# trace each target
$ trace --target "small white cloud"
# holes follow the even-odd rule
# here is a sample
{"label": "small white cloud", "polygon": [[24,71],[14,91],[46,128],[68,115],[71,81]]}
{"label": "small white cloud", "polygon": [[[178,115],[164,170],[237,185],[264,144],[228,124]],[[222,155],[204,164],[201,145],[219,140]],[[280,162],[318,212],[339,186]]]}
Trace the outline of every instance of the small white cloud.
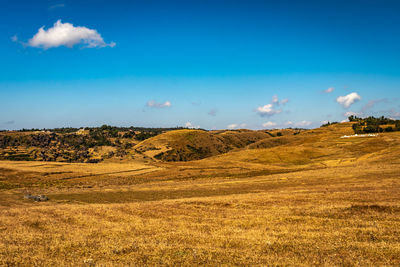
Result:
{"label": "small white cloud", "polygon": [[323,91],[326,93],[331,93],[335,90],[333,89],[335,88],[331,87]]}
{"label": "small white cloud", "polygon": [[313,122],[302,120],[304,121],[302,121],[295,123],[295,126],[300,127],[306,127],[311,125],[312,123]]}
{"label": "small white cloud", "polygon": [[350,121],[347,119],[345,119],[341,121],[341,123],[348,122]]}
{"label": "small white cloud", "polygon": [[293,125],[293,122],[292,121],[288,121],[284,124],[288,126]]}
{"label": "small white cloud", "polygon": [[273,116],[271,115],[277,114],[281,112],[281,110],[279,110],[275,109],[273,104],[266,104],[268,105],[261,106],[257,108],[257,113],[262,117],[269,116]]}
{"label": "small white cloud", "polygon": [[116,46],[114,42],[107,44],[96,30],[85,27],[79,26],[75,27],[72,23],[63,23],[59,19],[52,27],[46,30],[42,26],[38,31],[28,42],[28,46],[35,47],[46,49],[54,47],[65,46],[70,48],[78,44],[84,44],[85,48],[105,47],[107,46],[112,47]]}
{"label": "small white cloud", "polygon": [[238,127],[240,125],[236,124],[229,124],[227,127],[227,129],[234,129]]}
{"label": "small white cloud", "polygon": [[354,92],[344,96],[340,96],[335,100],[345,108],[347,108],[349,107],[354,103],[360,100],[361,100],[361,96],[357,94],[359,93]]}
{"label": "small white cloud", "polygon": [[242,124],[238,124],[234,123],[235,124],[229,124],[227,127],[227,129],[230,129],[243,128],[247,126],[247,124],[243,123]]}
{"label": "small white cloud", "polygon": [[283,105],[284,105],[290,101],[288,100],[290,99],[286,98],[280,101],[282,102],[279,102]]}
{"label": "small white cloud", "polygon": [[[257,113],[262,117],[270,116],[281,113],[282,112],[281,108],[280,110],[275,107],[278,106],[279,106],[279,99],[277,95],[274,95],[272,98],[272,103],[267,104],[263,106],[258,107],[256,110]],[[286,99],[285,99],[281,101],[283,102],[281,103],[285,104],[289,101]]]}
{"label": "small white cloud", "polygon": [[147,108],[148,107],[155,108],[167,108],[172,106],[171,102],[170,101],[166,101],[163,103],[159,103],[153,100],[151,100],[146,103]]}
{"label": "small white cloud", "polygon": [[326,124],[330,121],[327,120],[325,120],[320,122],[323,124]]}
{"label": "small white cloud", "polygon": [[266,122],[261,125],[266,128],[271,128],[276,126],[277,124],[277,123],[270,121]]}
{"label": "small white cloud", "polygon": [[201,127],[198,125],[194,125],[190,122],[186,122],[185,125],[185,127],[195,129],[197,129]]}

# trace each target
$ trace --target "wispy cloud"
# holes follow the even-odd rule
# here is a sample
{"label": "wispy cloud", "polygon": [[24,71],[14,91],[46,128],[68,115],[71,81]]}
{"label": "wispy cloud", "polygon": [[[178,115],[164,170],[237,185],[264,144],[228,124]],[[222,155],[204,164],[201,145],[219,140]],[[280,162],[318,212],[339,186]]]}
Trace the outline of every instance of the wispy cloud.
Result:
{"label": "wispy cloud", "polygon": [[248,125],[244,123],[240,124],[234,123],[233,124],[229,124],[227,127],[227,129],[232,129],[243,128],[247,126]]}
{"label": "wispy cloud", "polygon": [[325,93],[331,93],[335,90],[333,89],[335,88],[331,87],[323,91]]}
{"label": "wispy cloud", "polygon": [[377,104],[381,103],[385,103],[389,102],[388,99],[384,98],[382,99],[376,99],[368,101],[368,103],[364,105],[361,109],[362,112],[366,112],[370,110]]}
{"label": "wispy cloud", "polygon": [[279,99],[277,95],[274,95],[272,98],[272,103],[275,104],[279,105]]}
{"label": "wispy cloud", "polygon": [[56,4],[49,6],[48,10],[52,10],[60,8],[64,8],[65,6],[65,4],[63,3],[58,3],[60,4]]}
{"label": "wispy cloud", "polygon": [[18,36],[16,35],[12,35],[14,36],[10,37],[11,41],[19,44],[23,46],[23,47],[27,47],[29,45],[24,42],[19,40]]}
{"label": "wispy cloud", "polygon": [[146,103],[147,108],[148,107],[153,108],[168,108],[172,106],[171,102],[169,101],[165,101],[164,103],[160,103],[153,100],[151,100]]}
{"label": "wispy cloud", "polygon": [[400,108],[394,109],[396,108],[391,108],[391,109],[379,111],[382,113],[387,115],[386,116],[396,119],[399,119],[400,117]]}
{"label": "wispy cloud", "polygon": [[215,109],[213,109],[209,111],[208,114],[208,115],[212,116],[216,116],[217,112],[217,110]]}
{"label": "wispy cloud", "polygon": [[197,129],[201,127],[198,125],[194,125],[190,122],[186,122],[185,125],[185,127],[195,129]]}
{"label": "wispy cloud", "polygon": [[11,37],[11,41],[14,42],[18,42],[19,41],[17,35],[15,35]]}
{"label": "wispy cloud", "polygon": [[282,99],[280,103],[283,105],[284,105],[289,102],[289,99],[287,98],[283,99]]}
{"label": "wispy cloud", "polygon": [[15,123],[15,121],[13,120],[8,121],[4,122],[4,124],[9,125],[11,125]]}
{"label": "wispy cloud", "polygon": [[52,27],[46,30],[45,31],[44,26],[40,28],[36,34],[28,41],[27,46],[35,47],[40,48],[47,49],[55,47],[64,46],[71,48],[77,44],[81,44],[87,48],[114,47],[115,43],[113,42],[109,43],[105,43],[102,37],[96,30],[81,26],[76,27],[70,23],[63,23],[59,19]]}
{"label": "wispy cloud", "polygon": [[300,127],[307,127],[311,125],[312,123],[313,122],[309,121],[304,120],[296,123],[295,122],[295,126]]}
{"label": "wispy cloud", "polygon": [[[353,116],[351,115],[360,117],[363,116],[367,116],[371,114],[371,111],[377,104],[382,103],[387,103],[387,104],[391,102],[390,100],[386,98],[381,98],[383,99],[375,99],[368,101],[364,106],[363,105],[359,111],[349,111],[342,114],[346,117]],[[388,112],[382,111],[382,113],[386,113]]]}
{"label": "wispy cloud", "polygon": [[361,96],[358,93],[354,92],[344,96],[340,96],[335,100],[340,104],[345,108],[348,108],[354,103],[360,100],[361,100]]}
{"label": "wispy cloud", "polygon": [[400,118],[400,112],[398,111],[392,110],[391,116],[392,116],[396,118]]}
{"label": "wispy cloud", "polygon": [[265,128],[272,128],[277,126],[277,123],[270,121],[264,123],[261,125]]}

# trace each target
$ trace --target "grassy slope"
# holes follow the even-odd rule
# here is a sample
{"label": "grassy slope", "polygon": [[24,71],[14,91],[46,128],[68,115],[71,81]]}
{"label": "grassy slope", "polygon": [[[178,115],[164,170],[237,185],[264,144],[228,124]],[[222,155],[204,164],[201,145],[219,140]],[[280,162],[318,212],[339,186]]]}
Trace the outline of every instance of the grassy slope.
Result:
{"label": "grassy slope", "polygon": [[[21,162],[0,162],[0,182],[11,186],[0,190],[0,265],[94,265],[218,265],[222,264],[253,265],[357,265],[400,265],[400,156],[400,133],[386,133],[374,138],[358,138],[340,139],[342,135],[351,133],[350,124],[340,124],[280,138],[288,138],[283,145],[262,149],[252,147],[197,161],[153,164],[138,163],[133,165],[112,163],[91,164],[65,164]],[[52,201],[38,204],[23,200],[21,195],[28,190],[34,193],[46,193]]]}
{"label": "grassy slope", "polygon": [[237,148],[242,148],[250,144],[266,138],[271,138],[270,134],[260,131],[251,131],[247,130],[231,131],[214,131],[209,132],[201,130],[175,130],[150,138],[140,143],[134,147],[137,151],[142,152],[147,156],[165,161],[183,161],[196,160],[224,153]]}

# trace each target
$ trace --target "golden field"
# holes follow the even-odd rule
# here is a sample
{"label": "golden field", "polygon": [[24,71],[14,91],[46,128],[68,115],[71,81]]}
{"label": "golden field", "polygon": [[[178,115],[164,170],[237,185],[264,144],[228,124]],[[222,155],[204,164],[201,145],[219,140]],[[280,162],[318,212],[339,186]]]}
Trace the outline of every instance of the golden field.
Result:
{"label": "golden field", "polygon": [[[307,266],[311,265],[332,266],[400,266],[400,132],[382,133],[375,137],[340,138],[344,135],[352,134],[351,123],[344,123],[293,134],[285,134],[281,137],[263,138],[247,146],[199,160],[183,162],[165,162],[154,159],[111,160],[95,164],[28,161],[0,161],[0,266],[83,266],[228,265]],[[170,139],[180,134],[168,133],[145,140],[142,146],[155,147],[161,151],[167,151],[168,147],[181,147],[181,141]],[[51,200],[45,202],[35,202],[22,198],[26,193],[47,195]]]}

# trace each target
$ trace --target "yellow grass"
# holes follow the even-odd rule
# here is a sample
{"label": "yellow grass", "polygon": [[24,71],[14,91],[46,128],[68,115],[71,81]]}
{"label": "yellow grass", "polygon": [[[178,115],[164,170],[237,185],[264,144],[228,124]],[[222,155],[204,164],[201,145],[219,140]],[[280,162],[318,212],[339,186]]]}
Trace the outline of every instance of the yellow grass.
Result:
{"label": "yellow grass", "polygon": [[[41,162],[0,162],[0,265],[80,266],[207,265],[258,265],[303,266],[316,265],[367,266],[400,266],[400,133],[381,134],[375,138],[340,139],[341,135],[349,133],[349,123],[289,136],[294,139],[278,147],[240,150],[198,161],[175,163],[113,162],[94,164],[47,163]],[[50,201],[38,203],[23,199],[23,194],[28,193],[49,195]]]}

